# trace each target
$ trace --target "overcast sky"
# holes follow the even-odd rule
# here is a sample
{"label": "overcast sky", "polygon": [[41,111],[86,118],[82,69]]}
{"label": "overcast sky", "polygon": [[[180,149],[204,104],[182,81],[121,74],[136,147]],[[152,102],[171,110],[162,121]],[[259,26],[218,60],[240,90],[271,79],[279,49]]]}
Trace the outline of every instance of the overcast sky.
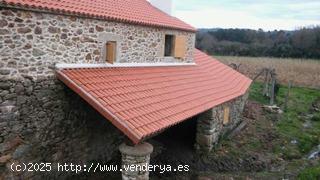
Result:
{"label": "overcast sky", "polygon": [[285,30],[292,30],[303,26],[320,25],[320,0],[173,0],[174,4],[174,8],[173,15],[198,28],[244,28],[270,30],[280,29]]}

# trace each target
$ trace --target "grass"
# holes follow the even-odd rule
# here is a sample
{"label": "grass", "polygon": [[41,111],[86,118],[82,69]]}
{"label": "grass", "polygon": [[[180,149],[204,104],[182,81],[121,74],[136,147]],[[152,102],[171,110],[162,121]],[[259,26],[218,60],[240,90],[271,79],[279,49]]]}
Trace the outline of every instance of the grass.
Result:
{"label": "grass", "polygon": [[242,64],[239,71],[253,79],[257,73],[259,73],[262,68],[271,67],[275,68],[278,75],[278,78],[281,84],[288,84],[289,81],[292,81],[295,86],[307,87],[320,88],[320,60],[295,59],[272,58],[254,57],[243,57],[221,56],[214,56],[215,58],[228,65],[231,63]]}
{"label": "grass", "polygon": [[269,102],[269,100],[263,96],[262,95],[262,84],[260,83],[253,83],[251,86],[249,95],[249,99],[252,100],[259,102],[262,104],[268,104]]}
{"label": "grass", "polygon": [[[311,151],[311,149],[320,143],[320,121],[317,121],[320,112],[310,112],[310,109],[313,102],[320,98],[320,91],[315,89],[306,88],[298,87],[293,87],[290,92],[289,102],[287,111],[284,112],[276,123],[275,130],[281,135],[284,140],[284,144],[280,145],[279,147],[275,148],[275,153],[282,153],[285,158],[297,158]],[[250,95],[250,99],[257,101],[263,104],[268,104],[268,99],[264,98],[261,94],[262,90],[262,83],[255,83],[251,86]],[[283,86],[280,86],[279,93],[277,97],[277,104],[283,104],[285,96],[287,92],[287,87]],[[292,143],[292,141],[297,141],[297,143]]]}
{"label": "grass", "polygon": [[320,166],[315,166],[317,167],[313,167],[307,168],[301,172],[300,173],[298,176],[298,179],[301,180],[319,180],[320,178]]}
{"label": "grass", "polygon": [[[272,156],[280,157],[289,162],[287,169],[291,169],[298,172],[298,179],[305,180],[316,180],[320,179],[320,167],[318,162],[315,167],[307,167],[311,165],[307,165],[303,166],[302,164],[308,164],[308,160],[304,159],[313,148],[320,144],[320,112],[311,111],[312,103],[320,99],[320,91],[315,89],[298,87],[293,87],[290,92],[288,108],[279,118],[275,123],[275,130],[280,136],[280,141],[274,142],[274,148]],[[263,87],[263,83],[253,83],[250,90],[250,99],[265,104],[269,103],[268,99],[262,96],[261,94]],[[277,98],[277,104],[283,104],[288,89],[284,86],[280,86],[279,92]],[[256,145],[255,141],[248,147],[255,147]],[[289,166],[295,164],[295,161],[299,161],[298,165]]]}

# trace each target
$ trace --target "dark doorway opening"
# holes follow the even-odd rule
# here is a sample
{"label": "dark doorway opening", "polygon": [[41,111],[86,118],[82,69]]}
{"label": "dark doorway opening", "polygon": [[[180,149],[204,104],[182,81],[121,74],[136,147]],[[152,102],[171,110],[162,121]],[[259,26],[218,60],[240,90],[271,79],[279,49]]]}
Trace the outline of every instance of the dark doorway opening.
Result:
{"label": "dark doorway opening", "polygon": [[[149,141],[154,147],[154,151],[151,155],[150,164],[155,165],[169,165],[173,167],[177,167],[180,165],[188,165],[191,172],[194,168],[195,160],[197,156],[194,146],[196,137],[196,132],[197,120],[196,116],[170,128],[162,133],[156,136]],[[176,175],[180,175],[186,173],[191,173],[189,172],[167,172],[161,173],[161,169],[154,172],[150,172],[151,179],[155,179],[159,178],[161,179],[165,177],[171,177]]]}
{"label": "dark doorway opening", "polygon": [[177,144],[178,144],[185,147],[193,148],[195,142],[196,132],[196,127],[197,125],[196,118],[192,118],[183,122],[168,129],[162,133],[154,137],[153,140],[157,141],[167,146],[177,146]]}

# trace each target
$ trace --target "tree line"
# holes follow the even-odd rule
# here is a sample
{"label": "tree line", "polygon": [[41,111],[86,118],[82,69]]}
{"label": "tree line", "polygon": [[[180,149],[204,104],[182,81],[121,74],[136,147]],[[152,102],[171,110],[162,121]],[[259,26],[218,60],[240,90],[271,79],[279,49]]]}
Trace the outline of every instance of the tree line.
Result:
{"label": "tree line", "polygon": [[285,31],[281,30],[270,31],[243,29],[199,29],[196,36],[196,47],[201,50],[209,54],[214,55],[248,56],[258,57],[256,56],[277,57],[308,58],[320,59],[320,26],[313,27],[303,28],[292,31]]}

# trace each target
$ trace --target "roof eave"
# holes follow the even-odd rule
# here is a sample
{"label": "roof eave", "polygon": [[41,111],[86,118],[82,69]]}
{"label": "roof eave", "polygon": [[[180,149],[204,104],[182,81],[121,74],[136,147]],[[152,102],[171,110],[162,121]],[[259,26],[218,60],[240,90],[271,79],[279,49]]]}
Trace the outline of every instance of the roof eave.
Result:
{"label": "roof eave", "polygon": [[83,18],[88,18],[100,20],[111,21],[117,22],[126,23],[134,25],[138,25],[142,26],[160,28],[176,30],[184,31],[189,32],[193,32],[193,33],[197,32],[197,29],[189,25],[191,27],[187,28],[183,28],[179,27],[156,24],[145,23],[129,20],[117,18],[105,16],[98,16],[90,14],[84,13],[78,13],[67,11],[61,9],[55,8],[51,8],[33,7],[26,5],[17,5],[12,3],[8,3],[2,0],[0,2],[0,7],[10,8],[13,9],[29,11],[41,13],[45,13],[52,14],[70,16],[78,17]]}
{"label": "roof eave", "polygon": [[58,70],[56,73],[57,78],[60,80],[71,89],[79,95],[88,103],[102,115],[109,120],[110,120],[113,125],[114,125],[124,133],[134,144],[138,144],[141,142],[142,138],[138,135],[134,133],[128,128],[126,124],[122,123],[119,119],[106,109],[102,107],[98,101],[91,97],[91,95],[85,91],[79,86],[70,79],[62,72]]}

